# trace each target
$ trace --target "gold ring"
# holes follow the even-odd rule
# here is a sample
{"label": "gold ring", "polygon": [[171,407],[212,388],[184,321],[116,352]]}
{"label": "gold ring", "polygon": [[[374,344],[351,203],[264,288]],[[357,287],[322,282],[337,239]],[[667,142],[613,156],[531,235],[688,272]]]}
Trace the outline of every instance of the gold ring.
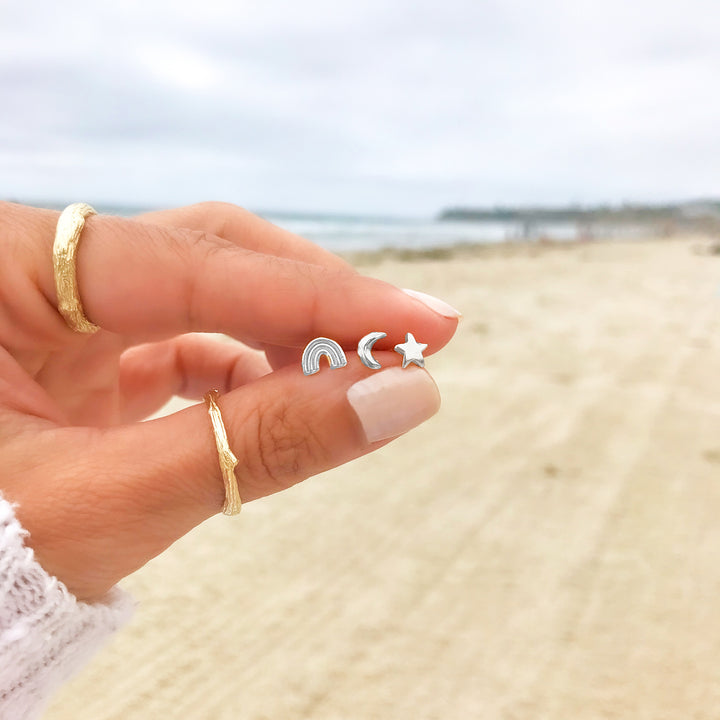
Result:
{"label": "gold ring", "polygon": [[230,449],[224,424],[221,413],[216,401],[219,396],[218,390],[210,390],[204,397],[208,407],[208,411],[211,421],[225,487],[225,501],[221,512],[227,515],[237,515],[241,510],[242,503],[239,492],[235,471],[238,461]]}
{"label": "gold ring", "polygon": [[91,206],[83,203],[74,203],[64,209],[58,220],[53,248],[53,264],[59,311],[70,328],[74,331],[89,334],[97,332],[100,328],[88,320],[84,313],[78,290],[76,267],[77,248],[86,218],[97,213]]}

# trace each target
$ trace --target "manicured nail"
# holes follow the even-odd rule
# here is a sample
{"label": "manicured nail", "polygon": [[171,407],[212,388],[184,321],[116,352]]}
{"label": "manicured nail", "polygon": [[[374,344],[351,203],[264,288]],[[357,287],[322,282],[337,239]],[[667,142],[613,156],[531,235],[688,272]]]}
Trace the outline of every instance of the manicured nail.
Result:
{"label": "manicured nail", "polygon": [[375,374],[352,385],[347,392],[348,401],[355,411],[361,423],[367,439],[370,443],[399,436],[433,416],[440,408],[440,394],[431,376],[424,370],[411,368],[405,369],[394,367]]}
{"label": "manicured nail", "polygon": [[403,289],[403,292],[423,303],[431,309],[444,317],[455,319],[460,319],[463,317],[461,312],[456,309],[449,304],[442,300],[426,293],[409,289]]}

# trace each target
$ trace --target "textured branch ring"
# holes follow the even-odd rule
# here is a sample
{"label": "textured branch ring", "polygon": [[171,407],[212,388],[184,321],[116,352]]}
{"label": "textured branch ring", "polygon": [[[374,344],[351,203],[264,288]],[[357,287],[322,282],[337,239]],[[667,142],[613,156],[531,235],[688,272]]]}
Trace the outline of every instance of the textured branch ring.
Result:
{"label": "textured branch ring", "polygon": [[83,203],[76,203],[65,207],[58,220],[53,248],[53,265],[59,311],[70,328],[77,332],[89,334],[97,332],[100,328],[88,320],[84,313],[78,290],[76,265],[78,244],[87,217],[96,213],[92,207]]}
{"label": "textured branch ring", "polygon": [[219,458],[219,462],[225,486],[225,500],[222,511],[225,515],[237,515],[241,510],[242,503],[239,492],[235,471],[238,461],[230,449],[224,424],[220,410],[216,402],[219,396],[218,390],[211,390],[204,396],[211,421]]}

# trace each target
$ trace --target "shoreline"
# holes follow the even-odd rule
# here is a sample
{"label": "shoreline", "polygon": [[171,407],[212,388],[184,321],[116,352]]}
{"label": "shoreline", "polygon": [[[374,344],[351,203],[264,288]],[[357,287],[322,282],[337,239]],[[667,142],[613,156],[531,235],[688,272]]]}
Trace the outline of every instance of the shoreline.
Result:
{"label": "shoreline", "polygon": [[526,256],[535,257],[544,253],[557,251],[576,252],[590,247],[606,245],[631,246],[664,243],[691,244],[694,252],[711,255],[720,254],[720,236],[707,233],[667,235],[666,236],[628,237],[601,237],[588,240],[558,240],[550,238],[543,238],[531,241],[509,240],[498,242],[459,242],[453,244],[419,248],[404,248],[388,246],[370,250],[342,251],[335,253],[353,265],[370,266],[385,262],[403,262],[442,261],[460,259],[508,257]]}

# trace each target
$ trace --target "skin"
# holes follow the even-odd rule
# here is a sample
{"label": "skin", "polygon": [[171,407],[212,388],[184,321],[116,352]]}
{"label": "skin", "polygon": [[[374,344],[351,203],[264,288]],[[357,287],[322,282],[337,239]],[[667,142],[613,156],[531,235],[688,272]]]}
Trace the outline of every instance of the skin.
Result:
{"label": "skin", "polygon": [[[359,275],[340,258],[233,205],[210,203],[149,214],[131,220],[104,216],[88,217],[76,260],[79,291],[87,317],[103,329],[90,337],[72,332],[58,312],[52,265],[52,246],[59,213],[0,202],[0,237],[5,247],[0,270],[0,493],[14,504],[39,562],[82,600],[93,601],[198,524],[222,509],[224,490],[207,410],[203,402],[159,420],[139,423],[174,395],[200,400],[208,389],[217,387],[230,445],[240,460],[236,473],[243,502],[271,494],[380,447],[385,442],[369,444],[345,395],[349,386],[373,373],[352,353],[363,334],[382,329],[389,336],[377,344],[375,355],[384,367],[401,364],[392,344],[410,331],[428,345],[427,355],[448,343],[458,325],[386,283]],[[333,337],[347,350],[348,368],[305,377],[298,362],[303,347],[316,336]],[[239,342],[230,345],[203,333],[225,333]]]}

